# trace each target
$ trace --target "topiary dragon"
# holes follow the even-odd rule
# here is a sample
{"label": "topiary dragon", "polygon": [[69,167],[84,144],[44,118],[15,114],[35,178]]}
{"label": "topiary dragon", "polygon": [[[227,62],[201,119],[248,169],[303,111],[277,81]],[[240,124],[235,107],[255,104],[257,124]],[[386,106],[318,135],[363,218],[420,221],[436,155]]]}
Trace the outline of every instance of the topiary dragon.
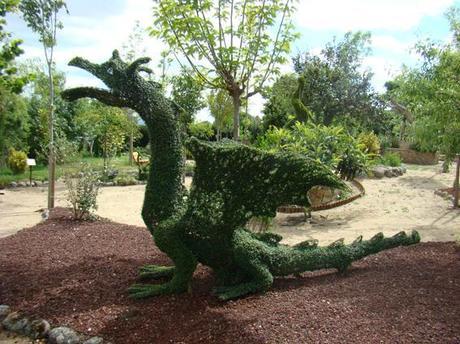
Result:
{"label": "topiary dragon", "polygon": [[142,212],[143,220],[153,236],[157,247],[172,259],[174,266],[147,265],[141,268],[141,278],[168,278],[168,282],[161,284],[135,284],[129,290],[131,296],[137,298],[187,291],[198,262],[211,267],[216,276],[217,286],[215,291],[219,298],[226,300],[269,289],[273,282],[274,277],[327,268],[335,268],[344,273],[352,262],[370,254],[401,245],[411,245],[420,241],[417,231],[408,236],[404,231],[387,239],[380,233],[365,242],[361,236],[350,245],[344,245],[340,240],[326,247],[318,247],[316,241],[305,241],[293,247],[280,244],[281,236],[274,234],[253,234],[244,227],[252,216],[275,216],[277,206],[284,204],[295,204],[308,206],[307,190],[316,185],[344,188],[345,184],[326,167],[319,162],[299,155],[284,153],[269,153],[234,142],[212,144],[190,139],[185,144],[196,160],[196,168],[190,194],[186,193],[181,183],[181,176],[183,165],[181,141],[178,120],[173,104],[164,96],[160,85],[143,77],[140,72],[151,72],[144,65],[149,62],[149,58],[141,58],[128,64],[114,51],[112,57],[105,63],[95,64],[78,57],[73,59],[69,64],[86,70],[104,82],[108,90],[89,87],[79,87],[63,91],[62,96],[68,100],[91,97],[111,106],[128,107],[138,112],[148,128],[152,156]]}

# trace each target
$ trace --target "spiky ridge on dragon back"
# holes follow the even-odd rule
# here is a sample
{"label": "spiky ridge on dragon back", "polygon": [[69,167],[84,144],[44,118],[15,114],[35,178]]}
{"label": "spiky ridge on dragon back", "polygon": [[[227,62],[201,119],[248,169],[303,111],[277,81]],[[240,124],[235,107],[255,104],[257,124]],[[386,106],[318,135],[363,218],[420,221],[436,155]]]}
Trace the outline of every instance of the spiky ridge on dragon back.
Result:
{"label": "spiky ridge on dragon back", "polygon": [[307,190],[316,185],[336,187],[345,187],[342,181],[321,163],[295,154],[272,154],[236,143],[209,144],[192,139],[185,143],[196,159],[196,171],[190,195],[186,198],[180,181],[182,168],[181,146],[178,121],[172,103],[164,97],[159,85],[141,78],[139,71],[149,71],[143,65],[150,60],[142,57],[129,65],[120,59],[118,52],[114,51],[112,58],[99,65],[80,58],[73,59],[70,64],[87,70],[105,83],[109,90],[84,87],[67,90],[62,96],[70,100],[89,96],[111,106],[129,107],[138,112],[148,127],[153,160],[151,165],[142,213],[144,221],[153,235],[156,245],[173,260],[174,266],[169,267],[150,265],[141,268],[141,278],[169,278],[168,282],[161,284],[136,284],[129,289],[132,297],[141,298],[156,295],[183,292],[187,290],[198,262],[209,266],[215,271],[218,286],[215,291],[220,298],[225,300],[269,289],[275,276],[281,276],[325,268],[336,268],[342,272],[354,261],[368,255],[393,247],[417,243],[420,239],[416,231],[409,236],[402,232],[391,238],[385,238],[380,233],[368,241],[357,240],[349,246],[339,242],[327,247],[319,247],[313,242],[304,242],[292,247],[279,244],[281,237],[274,234],[255,235],[246,230],[245,225],[252,216],[274,216],[278,205],[287,203],[308,206]]}

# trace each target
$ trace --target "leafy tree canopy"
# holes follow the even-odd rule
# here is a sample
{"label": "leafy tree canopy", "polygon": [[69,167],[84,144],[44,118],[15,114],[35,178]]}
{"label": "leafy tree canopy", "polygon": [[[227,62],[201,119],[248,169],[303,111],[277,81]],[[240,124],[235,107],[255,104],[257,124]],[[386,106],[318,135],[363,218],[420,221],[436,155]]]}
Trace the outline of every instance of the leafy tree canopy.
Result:
{"label": "leafy tree canopy", "polygon": [[371,85],[372,72],[363,69],[362,64],[363,58],[368,55],[371,36],[366,32],[348,32],[340,42],[335,39],[324,48],[318,56],[307,53],[297,55],[293,60],[295,70],[299,75],[298,88],[293,101],[298,119],[304,121],[309,120],[315,123],[329,125],[333,123],[342,124],[351,121],[353,125],[360,124],[372,129],[379,122],[382,109],[380,102]]}
{"label": "leafy tree canopy", "polygon": [[447,156],[445,169],[456,153],[460,153],[460,104],[458,100],[460,96],[460,46],[459,42],[460,12],[458,8],[451,8],[447,15],[450,22],[454,40],[448,44],[441,44],[430,41],[420,42],[417,46],[417,50],[422,58],[422,64],[414,68],[405,68],[401,74],[387,84],[387,95],[405,104],[415,117],[411,127],[410,138],[417,149],[424,151],[432,151],[439,150]]}
{"label": "leafy tree canopy", "polygon": [[232,112],[233,110],[232,101],[228,94],[224,90],[220,90],[215,93],[209,94],[208,99],[208,103],[211,116],[215,119],[213,124],[216,129],[217,140],[220,141],[222,132],[231,125],[232,121]]}
{"label": "leafy tree canopy", "polygon": [[14,93],[20,93],[27,80],[26,76],[18,76],[18,71],[14,63],[15,58],[22,54],[24,50],[20,49],[21,39],[11,39],[11,33],[5,31],[4,28],[6,21],[5,17],[8,12],[16,11],[19,0],[2,0],[0,3],[0,88],[3,90],[8,90]]}
{"label": "leafy tree canopy", "polygon": [[183,131],[186,131],[188,127],[194,120],[196,113],[200,110],[205,107],[205,102],[202,95],[203,87],[203,82],[192,75],[194,74],[187,70],[182,70],[181,74],[171,78],[172,91],[171,92],[172,99],[179,109],[179,121]]}
{"label": "leafy tree canopy", "polygon": [[263,111],[264,115],[262,120],[263,122],[263,127],[264,131],[268,130],[270,126],[281,128],[288,124],[291,116],[295,115],[295,109],[293,105],[292,99],[298,87],[297,75],[293,74],[286,74],[279,77],[272,86],[265,94],[268,99],[264,106]]}
{"label": "leafy tree canopy", "polygon": [[210,0],[188,1],[160,0],[154,10],[155,20],[155,28],[151,29],[152,34],[164,40],[171,48],[176,55],[185,58],[198,77],[209,87],[226,91],[233,99],[234,139],[239,139],[239,116],[242,99],[247,98],[261,91],[264,83],[279,71],[279,64],[286,62],[286,56],[290,49],[291,43],[296,36],[291,19],[294,8],[291,0],[275,0],[253,1],[244,0],[226,1],[214,1]]}

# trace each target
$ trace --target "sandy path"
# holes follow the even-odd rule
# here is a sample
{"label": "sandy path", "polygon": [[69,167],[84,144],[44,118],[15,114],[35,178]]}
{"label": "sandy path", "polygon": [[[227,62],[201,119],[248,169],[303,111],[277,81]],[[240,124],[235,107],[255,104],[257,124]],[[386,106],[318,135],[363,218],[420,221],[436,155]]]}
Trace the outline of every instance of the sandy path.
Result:
{"label": "sandy path", "polygon": [[[451,203],[434,194],[434,190],[451,186],[455,173],[443,174],[439,173],[440,166],[408,166],[408,173],[399,178],[367,179],[361,181],[366,190],[366,196],[350,204],[337,208],[313,213],[311,221],[304,223],[301,216],[289,216],[281,214],[276,218],[274,231],[284,235],[284,243],[291,244],[311,238],[319,239],[321,244],[327,244],[339,238],[350,241],[362,234],[365,239],[381,231],[387,236],[403,230],[419,230],[423,241],[451,241],[460,238],[460,210],[451,210]],[[31,188],[27,189],[4,190],[5,195],[0,195],[0,237],[10,235],[23,228],[36,224],[41,218],[37,210],[46,207],[46,188]],[[143,226],[140,214],[145,186],[129,186],[127,187],[110,187],[102,188],[98,200],[99,208],[97,212],[100,216],[122,223]],[[66,206],[64,186],[58,183],[56,205]],[[190,184],[190,178],[185,183]]]}

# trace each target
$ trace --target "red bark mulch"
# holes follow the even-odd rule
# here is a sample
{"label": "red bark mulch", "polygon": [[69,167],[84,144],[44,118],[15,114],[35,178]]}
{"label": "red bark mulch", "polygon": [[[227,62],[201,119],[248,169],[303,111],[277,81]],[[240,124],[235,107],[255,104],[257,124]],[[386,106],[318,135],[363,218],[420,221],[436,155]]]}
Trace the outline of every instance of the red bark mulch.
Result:
{"label": "red bark mulch", "polygon": [[139,301],[129,299],[126,290],[136,279],[138,267],[146,263],[167,264],[169,259],[156,248],[147,229],[108,222],[77,222],[70,220],[67,210],[57,209],[48,221],[0,240],[0,304],[9,304],[14,309],[45,318],[55,326],[64,325],[86,334],[99,335],[115,343],[369,343],[460,343],[460,251],[455,243],[424,243],[409,247],[397,248],[368,257],[354,264],[347,276],[338,276],[332,269],[303,274],[301,278],[277,279],[269,292],[226,303],[219,302],[211,293],[213,278],[208,268],[199,267],[194,277],[192,294],[156,297]]}

